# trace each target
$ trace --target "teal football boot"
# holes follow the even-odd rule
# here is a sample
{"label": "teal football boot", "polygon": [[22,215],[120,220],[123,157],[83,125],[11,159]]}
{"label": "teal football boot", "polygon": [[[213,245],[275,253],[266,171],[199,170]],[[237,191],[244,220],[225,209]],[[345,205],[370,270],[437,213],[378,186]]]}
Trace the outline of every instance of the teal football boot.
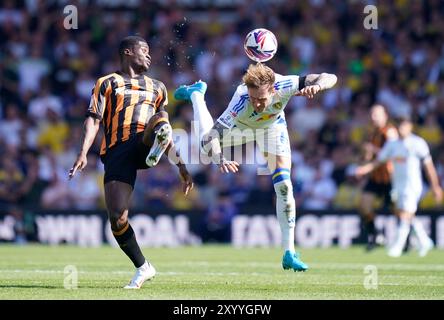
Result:
{"label": "teal football boot", "polygon": [[296,272],[297,271],[305,271],[308,269],[308,265],[307,265],[299,259],[299,253],[292,252],[288,250],[284,253],[284,254],[282,262],[282,266],[284,270],[292,269]]}
{"label": "teal football boot", "polygon": [[174,93],[174,98],[177,100],[191,100],[191,94],[196,91],[201,92],[199,93],[205,94],[205,93],[207,89],[207,84],[200,80],[199,81],[191,85],[183,85],[176,89]]}

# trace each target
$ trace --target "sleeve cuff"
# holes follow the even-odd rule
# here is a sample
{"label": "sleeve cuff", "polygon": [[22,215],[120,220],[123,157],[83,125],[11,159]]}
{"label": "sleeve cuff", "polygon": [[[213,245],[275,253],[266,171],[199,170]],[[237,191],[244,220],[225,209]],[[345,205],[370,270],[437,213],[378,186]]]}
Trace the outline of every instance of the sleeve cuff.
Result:
{"label": "sleeve cuff", "polygon": [[101,121],[102,119],[103,118],[99,115],[95,113],[89,112],[88,111],[85,115],[85,117],[91,117],[93,118]]}

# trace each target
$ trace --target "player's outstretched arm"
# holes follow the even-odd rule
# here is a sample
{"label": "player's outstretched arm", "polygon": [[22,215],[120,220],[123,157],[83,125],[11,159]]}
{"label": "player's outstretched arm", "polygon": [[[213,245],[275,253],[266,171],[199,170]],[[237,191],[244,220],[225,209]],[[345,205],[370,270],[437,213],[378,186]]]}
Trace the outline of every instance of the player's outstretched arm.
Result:
{"label": "player's outstretched arm", "polygon": [[441,204],[443,199],[443,192],[439,182],[439,179],[433,162],[431,158],[430,157],[425,160],[424,161],[424,167],[434,195],[435,199],[435,201],[439,204]]}
{"label": "player's outstretched arm", "polygon": [[231,172],[234,173],[238,172],[239,164],[235,161],[231,161],[226,159],[223,154],[220,145],[220,139],[222,139],[225,131],[227,130],[223,125],[218,122],[216,122],[210,132],[205,135],[202,139],[202,148],[212,159],[214,163],[218,164],[221,172],[223,173],[227,173]]}
{"label": "player's outstretched arm", "polygon": [[183,189],[182,187],[182,189],[184,194],[186,195],[193,189],[194,185],[191,174],[189,173],[185,164],[173,141],[171,141],[166,150],[166,153],[168,157],[172,162],[176,164],[179,170],[179,175],[182,182]]}
{"label": "player's outstretched arm", "polygon": [[380,163],[381,162],[375,161],[368,163],[357,167],[355,170],[355,176],[360,177],[364,176],[364,175],[368,174],[374,170]]}
{"label": "player's outstretched arm", "polygon": [[310,74],[305,77],[304,87],[295,95],[300,96],[304,96],[308,98],[313,98],[315,94],[321,91],[332,88],[336,84],[337,80],[337,76],[333,74],[325,73],[319,74]]}
{"label": "player's outstretched arm", "polygon": [[100,127],[100,120],[94,118],[88,115],[84,122],[84,128],[82,140],[81,149],[79,153],[75,162],[70,170],[68,176],[70,180],[73,177],[77,170],[82,171],[86,167],[87,163],[87,154],[91,146],[92,145]]}

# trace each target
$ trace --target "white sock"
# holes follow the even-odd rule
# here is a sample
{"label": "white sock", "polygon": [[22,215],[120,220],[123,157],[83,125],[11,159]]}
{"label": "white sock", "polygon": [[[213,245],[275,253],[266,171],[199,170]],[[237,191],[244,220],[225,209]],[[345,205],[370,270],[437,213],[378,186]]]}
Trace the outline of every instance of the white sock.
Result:
{"label": "white sock", "polygon": [[423,246],[428,245],[429,242],[432,241],[428,235],[427,234],[421,222],[416,218],[415,217],[412,221],[412,226],[415,233],[422,247]]}
{"label": "white sock", "polygon": [[138,269],[143,271],[149,268],[149,265],[147,261],[145,259],[145,263],[141,266],[138,268]]}
{"label": "white sock", "polygon": [[289,250],[294,253],[295,249],[294,244],[295,222],[296,210],[294,197],[293,196],[293,190],[290,178],[285,180],[274,183],[274,186],[276,194],[276,212],[278,221],[280,225],[282,238],[282,245],[284,250]]}
{"label": "white sock", "polygon": [[410,231],[410,222],[405,220],[401,220],[398,227],[396,240],[393,246],[394,247],[402,250],[404,247]]}
{"label": "white sock", "polygon": [[203,94],[199,92],[195,91],[191,94],[191,98],[193,109],[193,113],[194,115],[193,120],[195,121],[194,125],[195,129],[195,133],[199,138],[200,142],[203,136],[203,135],[209,132],[214,125],[214,121],[211,115],[208,110]]}

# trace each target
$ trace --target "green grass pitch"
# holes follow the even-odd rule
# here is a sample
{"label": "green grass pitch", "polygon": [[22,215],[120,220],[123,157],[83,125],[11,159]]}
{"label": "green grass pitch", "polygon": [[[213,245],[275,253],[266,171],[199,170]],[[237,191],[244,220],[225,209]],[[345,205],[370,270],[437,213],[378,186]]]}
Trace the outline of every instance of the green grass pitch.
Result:
{"label": "green grass pitch", "polygon": [[[130,291],[121,289],[132,276],[134,271],[131,263],[118,248],[106,246],[98,248],[84,248],[68,246],[24,246],[0,245],[0,299],[158,299],[162,300],[181,299],[292,299],[444,299],[444,250],[433,250],[426,258],[419,258],[415,251],[397,259],[387,257],[382,248],[366,254],[361,246],[348,249],[331,248],[325,249],[301,249],[302,258],[311,267],[306,273],[296,273],[290,270],[284,271],[281,266],[281,250],[260,248],[238,249],[227,246],[214,246],[163,248],[143,248],[144,253],[155,266],[158,272],[154,280],[145,283],[141,290]],[[68,265],[75,266],[78,271],[78,289],[70,290],[64,289],[64,268]],[[378,289],[366,289],[364,285],[365,277],[370,275],[364,271],[369,264],[377,267]]]}

